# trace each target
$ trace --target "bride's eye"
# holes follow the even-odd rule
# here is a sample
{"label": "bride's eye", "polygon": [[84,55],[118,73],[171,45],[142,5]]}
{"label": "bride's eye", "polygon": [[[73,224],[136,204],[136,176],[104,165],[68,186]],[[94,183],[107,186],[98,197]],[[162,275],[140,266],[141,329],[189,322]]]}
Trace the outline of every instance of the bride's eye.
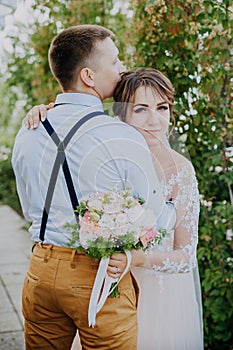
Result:
{"label": "bride's eye", "polygon": [[136,108],[132,111],[135,113],[142,113],[146,111],[146,108],[144,107],[140,107]]}
{"label": "bride's eye", "polygon": [[158,107],[158,109],[159,111],[168,110],[169,108],[167,104],[166,105],[162,105]]}

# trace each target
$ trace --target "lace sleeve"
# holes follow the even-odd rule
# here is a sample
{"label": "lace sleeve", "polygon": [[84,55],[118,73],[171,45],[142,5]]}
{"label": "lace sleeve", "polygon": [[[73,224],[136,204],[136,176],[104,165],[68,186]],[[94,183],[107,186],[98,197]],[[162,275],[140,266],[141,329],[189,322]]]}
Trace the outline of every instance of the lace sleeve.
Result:
{"label": "lace sleeve", "polygon": [[158,271],[170,273],[184,273],[188,272],[195,267],[197,263],[196,256],[196,251],[198,240],[198,223],[200,206],[199,203],[199,195],[197,183],[193,167],[189,161],[176,175],[172,175],[166,189],[166,197],[175,193],[175,196],[173,195],[173,200],[176,212],[176,222],[174,230],[174,238],[170,247],[162,251],[159,248],[151,250],[147,255],[144,267]]}

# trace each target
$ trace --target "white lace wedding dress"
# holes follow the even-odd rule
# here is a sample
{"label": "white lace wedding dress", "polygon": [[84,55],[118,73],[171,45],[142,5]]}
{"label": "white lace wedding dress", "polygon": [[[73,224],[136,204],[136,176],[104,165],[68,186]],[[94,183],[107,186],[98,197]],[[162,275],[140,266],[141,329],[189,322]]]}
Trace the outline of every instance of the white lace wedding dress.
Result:
{"label": "white lace wedding dress", "polygon": [[[168,202],[159,221],[159,227],[166,227],[168,233],[160,246],[154,248],[148,253],[145,268],[132,268],[140,287],[140,293],[138,313],[139,329],[138,350],[203,350],[202,315],[201,298],[199,276],[196,258],[196,250],[198,235],[199,197],[196,178],[191,163],[184,167],[169,179],[164,190],[164,194],[166,198],[173,198],[175,188],[176,195],[172,202]],[[176,228],[176,236],[174,240],[174,231]]]}

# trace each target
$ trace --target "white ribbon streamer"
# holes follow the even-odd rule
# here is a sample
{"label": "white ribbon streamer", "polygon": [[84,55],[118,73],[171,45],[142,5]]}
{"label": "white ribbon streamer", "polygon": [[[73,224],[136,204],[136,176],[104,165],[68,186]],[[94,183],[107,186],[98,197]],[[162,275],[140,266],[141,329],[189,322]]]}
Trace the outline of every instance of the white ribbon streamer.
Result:
{"label": "white ribbon streamer", "polygon": [[[88,315],[88,321],[89,327],[95,327],[96,323],[96,316],[103,306],[107,298],[117,286],[120,281],[125,275],[129,270],[132,257],[130,251],[125,251],[127,259],[127,264],[125,269],[121,275],[119,279],[114,279],[107,275],[107,271],[109,260],[109,258],[101,258],[99,266],[96,276],[89,304]],[[111,290],[111,286],[113,282],[117,282],[113,288]],[[100,298],[100,292],[103,285],[103,291]],[[103,284],[104,282],[104,287]]]}

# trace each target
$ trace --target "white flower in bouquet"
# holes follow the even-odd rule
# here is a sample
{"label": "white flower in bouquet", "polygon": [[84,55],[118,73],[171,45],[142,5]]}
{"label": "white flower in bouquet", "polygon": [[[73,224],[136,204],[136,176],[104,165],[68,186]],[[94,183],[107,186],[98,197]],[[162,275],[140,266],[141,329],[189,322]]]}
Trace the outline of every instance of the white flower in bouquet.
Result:
{"label": "white flower in bouquet", "polygon": [[92,233],[88,233],[84,235],[80,235],[80,242],[81,246],[85,249],[89,249],[88,248],[90,244],[90,241],[94,240],[93,239],[93,235]]}
{"label": "white flower in bouquet", "polygon": [[110,229],[114,229],[115,227],[115,223],[112,216],[108,214],[104,213],[101,217],[99,221],[98,220],[98,225],[101,227],[105,227]]}
{"label": "white flower in bouquet", "polygon": [[112,233],[110,229],[107,227],[101,227],[97,230],[99,231],[99,235],[97,236],[104,238],[102,239],[108,240],[112,237]]}
{"label": "white flower in bouquet", "polygon": [[117,213],[120,212],[122,203],[118,201],[117,202],[114,198],[114,201],[111,203],[107,203],[103,205],[103,209],[105,213],[109,213],[109,214],[113,213]]}
{"label": "white flower in bouquet", "polygon": [[91,208],[95,210],[102,211],[103,209],[103,204],[101,200],[100,199],[92,198],[94,199],[90,199],[89,198],[88,203],[89,208]]}
{"label": "white flower in bouquet", "polygon": [[128,223],[129,222],[129,218],[127,214],[125,213],[119,213],[116,217],[115,222],[117,227],[118,226],[122,226]]}
{"label": "white flower in bouquet", "polygon": [[145,209],[143,207],[139,205],[135,205],[135,206],[128,209],[127,210],[127,215],[131,223],[132,222],[136,222],[137,220],[138,224],[140,222],[140,218],[143,213],[144,213]]}

